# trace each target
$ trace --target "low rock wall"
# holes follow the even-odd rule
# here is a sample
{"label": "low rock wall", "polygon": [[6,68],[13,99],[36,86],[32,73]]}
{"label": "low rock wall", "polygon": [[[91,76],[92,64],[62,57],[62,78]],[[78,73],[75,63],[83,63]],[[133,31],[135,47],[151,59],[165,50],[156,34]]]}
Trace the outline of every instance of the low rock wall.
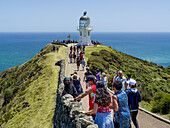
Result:
{"label": "low rock wall", "polygon": [[68,94],[62,97],[60,95],[61,92],[63,91],[64,87],[63,81],[65,76],[65,61],[63,60],[60,61],[55,64],[60,66],[60,68],[59,77],[57,93],[56,106],[53,121],[53,128],[98,128],[98,127],[94,122],[92,118],[92,116],[88,116],[84,114],[83,114],[79,112],[83,110],[82,105],[81,105],[77,102],[70,102],[69,100],[74,98],[69,94]]}

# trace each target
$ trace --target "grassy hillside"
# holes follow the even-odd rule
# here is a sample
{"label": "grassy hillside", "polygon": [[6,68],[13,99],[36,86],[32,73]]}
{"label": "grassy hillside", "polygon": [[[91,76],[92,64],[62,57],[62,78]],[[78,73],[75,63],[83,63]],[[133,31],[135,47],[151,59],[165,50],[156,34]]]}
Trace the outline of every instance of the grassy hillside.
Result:
{"label": "grassy hillside", "polygon": [[142,98],[145,104],[145,106],[150,106],[150,110],[154,112],[162,113],[163,114],[168,114],[169,118],[170,116],[170,67],[164,68],[154,63],[139,59],[129,55],[123,53],[108,47],[104,46],[100,46],[96,47],[87,47],[86,50],[85,55],[88,60],[88,62],[87,62],[91,70],[95,75],[97,67],[100,71],[104,72],[103,71],[107,73],[107,75],[109,82],[109,86],[111,87],[113,77],[114,77],[116,70],[122,70],[126,78],[128,73],[132,74],[132,78],[134,78],[137,82],[139,87],[138,88],[142,94]]}
{"label": "grassy hillside", "polygon": [[0,73],[0,127],[23,127],[21,128],[28,127],[32,127],[36,128],[40,127],[43,128],[52,126],[52,120],[54,112],[56,101],[55,102],[56,96],[56,91],[58,79],[58,72],[60,67],[55,65],[56,61],[61,59],[65,59],[65,55],[66,47],[61,45],[59,52],[60,53],[52,52],[52,44],[48,44],[44,49],[33,58],[27,62],[21,65],[5,70]]}

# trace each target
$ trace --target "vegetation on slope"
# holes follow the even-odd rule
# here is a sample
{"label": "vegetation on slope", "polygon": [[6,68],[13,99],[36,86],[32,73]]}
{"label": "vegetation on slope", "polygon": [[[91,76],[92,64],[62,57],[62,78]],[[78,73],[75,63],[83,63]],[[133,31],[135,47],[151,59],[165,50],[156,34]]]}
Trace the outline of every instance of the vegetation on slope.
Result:
{"label": "vegetation on slope", "polygon": [[115,50],[110,47],[103,46],[99,46],[97,47],[88,47],[87,46],[85,55],[88,60],[88,62],[87,62],[89,66],[91,71],[95,74],[96,73],[96,69],[100,69],[100,71],[108,73],[107,74],[107,75],[109,82],[109,87],[111,87],[112,81],[113,78],[116,72],[116,70],[122,70],[126,77],[128,73],[132,74],[132,78],[134,78],[137,82],[139,87],[137,88],[140,90],[142,97],[143,100],[147,102],[152,105],[151,111],[156,112],[163,113],[161,114],[166,114],[170,113],[170,66],[166,67],[168,68],[163,68],[163,66],[160,66],[154,63],[142,60]]}
{"label": "vegetation on slope", "polygon": [[52,51],[53,44],[49,44],[43,49],[33,58],[24,64],[5,70],[0,73],[0,127],[38,127],[52,127],[52,120],[54,112],[56,101],[55,102],[56,96],[56,91],[58,80],[58,72],[60,67],[55,65],[56,61],[60,60],[65,58],[65,54],[66,46],[60,46],[59,53],[53,52]]}

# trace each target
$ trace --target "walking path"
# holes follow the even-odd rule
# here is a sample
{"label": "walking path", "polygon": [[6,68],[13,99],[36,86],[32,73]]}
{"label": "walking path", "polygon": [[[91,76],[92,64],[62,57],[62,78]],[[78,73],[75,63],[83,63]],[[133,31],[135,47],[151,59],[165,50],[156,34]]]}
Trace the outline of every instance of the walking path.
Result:
{"label": "walking path", "polygon": [[[147,114],[144,112],[139,110],[138,113],[137,119],[139,124],[140,128],[170,128],[170,125],[151,116],[152,115]],[[69,47],[74,45],[72,44],[68,44],[68,47],[66,55],[66,67],[65,72],[66,76],[70,76],[70,75],[75,72],[73,71],[77,71],[77,72],[81,79],[81,84],[83,88],[83,92],[84,90],[85,92],[86,88],[85,82],[83,82],[83,79],[85,71],[83,71],[81,66],[80,64],[80,69],[78,72],[77,69],[76,63],[69,63],[69,61],[68,54],[70,50]],[[89,106],[89,101],[88,96],[87,96],[82,99],[82,103],[84,110],[88,110]],[[132,122],[132,128],[136,128],[135,127]]]}
{"label": "walking path", "polygon": [[[72,44],[68,44],[68,48],[66,54],[67,54],[66,57],[66,68],[65,72],[66,76],[71,76],[69,75],[73,74],[76,70],[78,74],[81,79],[81,84],[83,88],[83,91],[87,90],[86,89],[86,85],[84,81],[83,83],[83,76],[84,78],[85,69],[83,72],[81,65],[80,66],[79,71],[77,71],[77,68],[76,63],[69,63],[69,58],[68,54],[70,53],[70,48],[69,47],[74,45]],[[88,110],[89,108],[88,104],[89,106],[89,97],[87,96],[82,99],[82,103],[84,110]]]}

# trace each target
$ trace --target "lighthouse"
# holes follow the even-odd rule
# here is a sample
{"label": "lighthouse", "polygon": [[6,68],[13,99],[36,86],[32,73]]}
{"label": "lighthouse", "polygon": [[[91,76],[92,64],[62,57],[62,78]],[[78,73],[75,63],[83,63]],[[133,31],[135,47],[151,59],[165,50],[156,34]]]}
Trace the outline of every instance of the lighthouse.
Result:
{"label": "lighthouse", "polygon": [[92,32],[92,27],[90,25],[90,19],[86,14],[88,13],[85,11],[83,16],[81,17],[80,18],[79,23],[79,27],[77,29],[79,32],[79,43],[76,45],[83,45],[87,46],[94,45],[91,43],[90,34],[91,30]]}

